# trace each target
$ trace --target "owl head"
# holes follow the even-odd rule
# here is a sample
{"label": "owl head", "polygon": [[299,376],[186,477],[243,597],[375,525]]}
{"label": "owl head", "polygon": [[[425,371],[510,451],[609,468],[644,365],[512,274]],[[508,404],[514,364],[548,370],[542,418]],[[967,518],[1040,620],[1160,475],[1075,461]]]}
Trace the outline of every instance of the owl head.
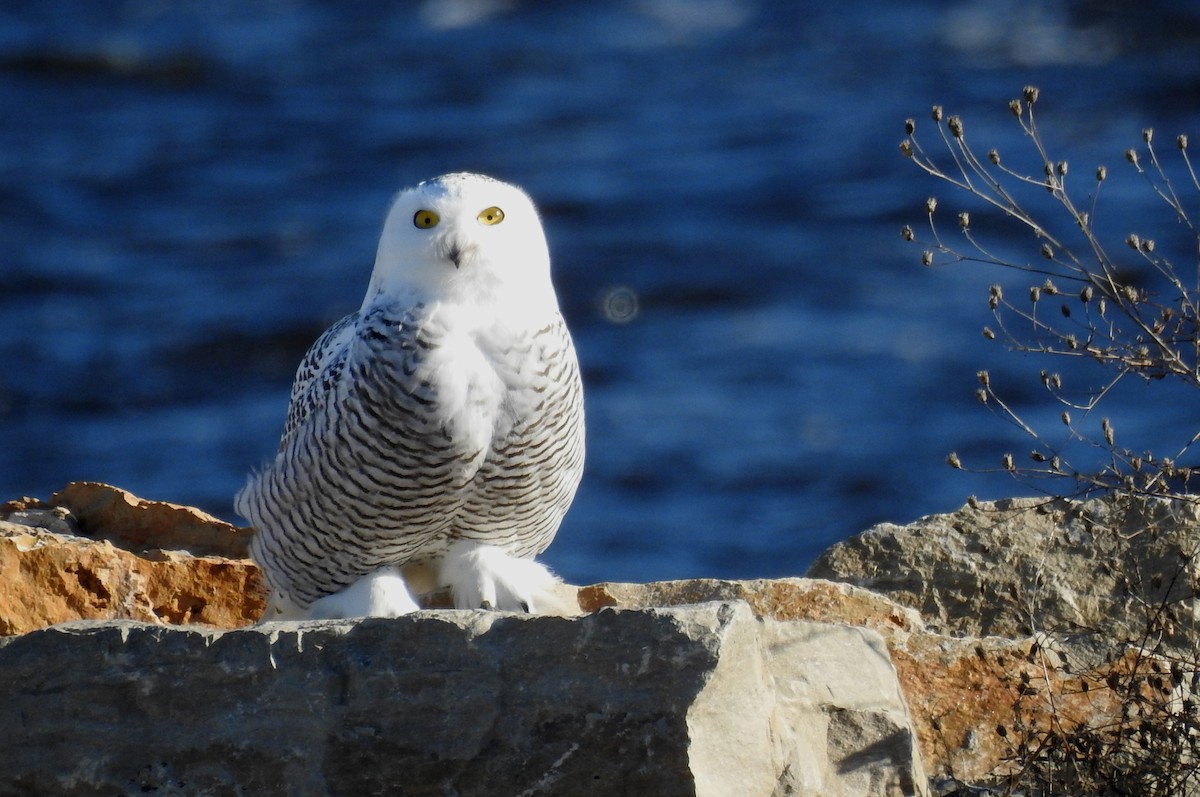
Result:
{"label": "owl head", "polygon": [[556,302],[550,278],[548,249],[538,214],[530,198],[518,188],[486,176],[458,172],[429,180],[398,193],[390,207],[379,242],[375,265],[364,306],[394,297],[421,300],[504,305],[516,311]]}

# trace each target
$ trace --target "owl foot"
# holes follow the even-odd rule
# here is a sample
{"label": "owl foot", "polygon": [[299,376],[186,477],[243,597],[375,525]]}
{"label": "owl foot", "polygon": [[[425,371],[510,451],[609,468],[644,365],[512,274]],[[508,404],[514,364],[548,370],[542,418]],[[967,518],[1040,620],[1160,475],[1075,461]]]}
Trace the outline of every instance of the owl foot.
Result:
{"label": "owl foot", "polygon": [[324,597],[314,602],[306,612],[309,619],[341,619],[359,617],[395,617],[415,611],[419,608],[411,595],[398,567],[390,566],[377,570],[362,577],[356,582],[336,593]]}
{"label": "owl foot", "polygon": [[553,589],[561,581],[542,565],[533,560],[514,557],[497,547],[461,539],[452,545],[444,560],[441,575],[442,583],[450,587],[456,608],[465,609],[479,608],[532,613],[544,611],[555,603]]}

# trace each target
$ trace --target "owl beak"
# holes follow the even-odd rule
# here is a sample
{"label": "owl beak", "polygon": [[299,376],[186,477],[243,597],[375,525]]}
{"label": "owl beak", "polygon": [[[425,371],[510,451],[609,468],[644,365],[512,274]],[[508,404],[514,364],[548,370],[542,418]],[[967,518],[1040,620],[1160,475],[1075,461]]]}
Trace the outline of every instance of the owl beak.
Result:
{"label": "owl beak", "polygon": [[476,250],[476,245],[463,245],[458,242],[452,242],[447,244],[444,250],[445,257],[454,264],[456,270],[461,268],[474,254]]}

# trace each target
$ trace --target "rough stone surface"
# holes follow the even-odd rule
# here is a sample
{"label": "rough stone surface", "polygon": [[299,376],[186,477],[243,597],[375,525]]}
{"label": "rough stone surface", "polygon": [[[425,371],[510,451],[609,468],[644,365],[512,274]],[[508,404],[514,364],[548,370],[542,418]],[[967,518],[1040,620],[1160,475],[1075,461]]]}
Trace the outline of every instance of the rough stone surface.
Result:
{"label": "rough stone surface", "polygon": [[630,611],[607,609],[579,618],[529,617],[483,612],[425,612],[394,620],[269,624],[241,630],[175,629],[129,622],[67,624],[0,641],[0,749],[5,750],[0,793],[155,794],[664,795],[888,795],[925,793],[924,777],[892,666],[878,633],[843,625],[757,619],[744,602]]}
{"label": "rough stone surface", "polygon": [[[930,775],[977,783],[1000,783],[1018,769],[1045,730],[1104,737],[1179,710],[1181,695],[1155,697],[1160,676],[1182,663],[1185,677],[1200,656],[1196,641],[1198,615],[1196,554],[1200,547],[1200,511],[1193,501],[1147,500],[1138,505],[1109,498],[1081,501],[1029,498],[971,503],[954,513],[926,517],[904,527],[884,523],[827,550],[809,570],[809,576],[848,582],[918,610],[929,632],[888,640],[918,732],[926,768]],[[1130,721],[1130,693],[1138,698]]]}
{"label": "rough stone surface", "polygon": [[580,607],[588,611],[604,605],[625,608],[683,605],[710,600],[742,600],[759,616],[770,619],[846,623],[878,631],[889,649],[913,723],[924,767],[931,778],[959,783],[998,784],[1019,768],[1020,726],[1073,728],[1111,726],[1121,714],[1120,702],[1105,680],[1113,670],[1089,668],[1091,647],[1046,635],[1007,637],[952,636],[928,629],[916,611],[858,586],[817,579],[790,578],[773,580],[735,581],[708,579],[640,584],[600,584],[580,589]]}
{"label": "rough stone surface", "polygon": [[712,601],[746,601],[758,616],[779,620],[806,620],[864,626],[881,632],[886,636],[906,634],[915,630],[924,630],[924,623],[916,611],[901,606],[891,599],[851,585],[806,578],[749,580],[696,579],[642,584],[606,583],[580,588],[577,595],[580,609],[588,613],[604,607],[639,608],[682,605]]}
{"label": "rough stone surface", "polygon": [[[244,547],[247,532],[185,507],[140,499],[111,486],[72,484],[46,502],[26,498],[0,505],[0,634],[19,634],[68,620],[127,618],[160,625],[61,626],[6,642],[0,655],[0,717],[10,738],[36,726],[57,761],[65,759],[55,733],[80,745],[93,769],[73,764],[60,781],[25,781],[80,793],[193,793],[181,781],[226,794],[218,784],[259,773],[249,792],[293,778],[335,778],[371,794],[376,757],[386,773],[410,767],[430,794],[451,793],[428,784],[451,776],[463,795],[506,772],[530,775],[514,793],[562,794],[558,784],[575,781],[585,759],[614,792],[652,793],[671,772],[682,794],[919,794],[912,742],[934,783],[1000,785],[1021,766],[1022,729],[1119,728],[1123,721],[1120,687],[1139,671],[1146,691],[1179,661],[1197,661],[1195,552],[1200,543],[1200,513],[1192,503],[1151,501],[1131,513],[1110,502],[1026,499],[981,503],[905,526],[881,525],[830,549],[804,578],[746,581],[711,580],[561,587],[568,619],[435,611],[399,621],[268,626],[236,632],[170,629],[161,624],[197,623],[236,629],[258,619],[263,607],[261,583]],[[185,753],[135,765],[140,744],[167,729],[161,744],[213,753],[193,766]],[[1156,650],[1128,644],[1160,606],[1163,636]],[[244,742],[229,728],[204,741],[226,714],[247,723]],[[169,719],[209,717],[213,727],[171,729]],[[374,721],[365,694],[377,686],[387,700]],[[112,721],[130,729],[129,740],[107,749]],[[36,747],[25,745],[14,759],[34,767]],[[452,699],[440,710],[418,702],[423,695]],[[445,607],[447,595],[423,597],[426,607]],[[94,734],[85,742],[71,724],[78,719]],[[625,734],[602,744],[591,734]],[[751,792],[739,786],[753,772]],[[538,715],[529,700],[549,706]]]}
{"label": "rough stone surface", "polygon": [[0,635],[23,633],[52,624],[82,619],[132,619],[153,622],[207,624],[233,628],[256,621],[264,609],[264,590],[257,570],[247,558],[226,558],[229,553],[245,553],[245,532],[190,508],[139,499],[120,489],[91,483],[74,483],[47,502],[23,498],[0,507]]}
{"label": "rough stone surface", "polygon": [[248,558],[251,530],[236,527],[194,508],[166,502],[145,500],[117,487],[94,482],[73,482],[51,497],[48,503],[55,507],[65,507],[77,521],[79,529],[86,535],[99,539],[109,539],[121,548],[165,550],[184,550],[198,556],[211,555],[239,559]]}
{"label": "rough stone surface", "polygon": [[1025,498],[970,504],[953,513],[926,517],[906,526],[884,523],[828,549],[807,572],[810,577],[851,583],[890,597],[919,611],[929,628],[957,635],[1023,637],[1038,633],[1095,634],[1112,640],[1138,639],[1145,631],[1146,607],[1165,607],[1174,627],[1173,643],[1184,651],[1193,650],[1200,608],[1195,596],[1199,577],[1196,554],[1200,547],[1200,506],[1193,502],[1147,500],[1139,506],[1109,498],[1078,501],[1063,499]]}

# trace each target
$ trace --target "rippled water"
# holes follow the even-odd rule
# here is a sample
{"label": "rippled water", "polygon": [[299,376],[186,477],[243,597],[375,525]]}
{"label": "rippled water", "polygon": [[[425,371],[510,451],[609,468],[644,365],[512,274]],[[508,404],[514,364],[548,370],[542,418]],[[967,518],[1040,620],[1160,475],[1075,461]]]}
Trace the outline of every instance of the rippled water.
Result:
{"label": "rippled water", "polygon": [[[1012,385],[1018,405],[1037,413],[1036,360],[1002,354],[979,337],[991,273],[972,268],[923,270],[896,233],[935,188],[897,154],[905,117],[924,119],[934,101],[964,115],[980,146],[1021,146],[1005,105],[1027,82],[1040,85],[1046,137],[1085,172],[1100,162],[1115,172],[1105,190],[1114,236],[1163,218],[1135,178],[1116,169],[1145,126],[1200,136],[1200,16],[1189,3],[982,2],[906,4],[648,0],[600,4],[471,0],[371,6],[314,2],[180,4],[83,1],[0,9],[0,392],[0,496],[47,495],[71,479],[107,480],[152,498],[195,504],[232,519],[231,499],[249,470],[273,455],[296,362],[322,328],[360,303],[387,199],[399,188],[446,171],[479,170],[524,186],[543,209],[560,295],[585,368],[590,456],[583,486],[547,560],[571,581],[797,574],[828,544],[884,519],[900,522],[958,506],[971,492],[991,498],[1030,490],[1003,477],[956,474],[942,463],[951,448],[985,463],[1026,442],[973,402],[976,369],[987,366]],[[1120,429],[1166,445],[1198,425],[1194,399],[1151,386],[1114,397]]]}

